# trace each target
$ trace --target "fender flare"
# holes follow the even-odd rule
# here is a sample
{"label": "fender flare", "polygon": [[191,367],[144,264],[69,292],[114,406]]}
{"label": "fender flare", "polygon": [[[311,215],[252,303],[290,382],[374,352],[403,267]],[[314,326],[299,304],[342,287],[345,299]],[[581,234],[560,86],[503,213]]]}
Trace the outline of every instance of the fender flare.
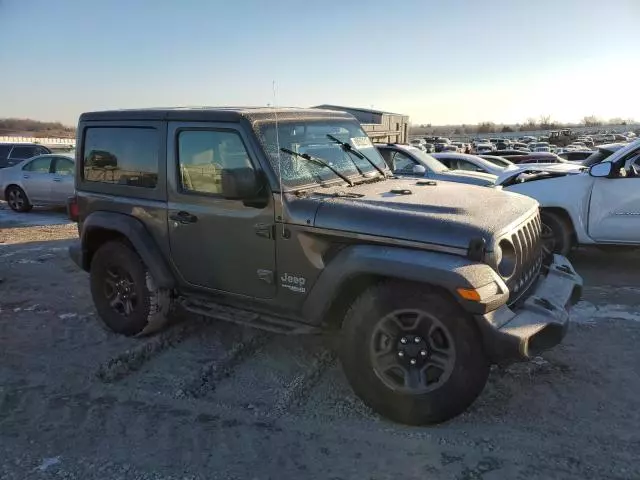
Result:
{"label": "fender flare", "polygon": [[[362,275],[371,275],[402,280],[425,283],[442,288],[449,292],[467,312],[474,314],[490,311],[507,302],[509,291],[504,283],[490,266],[459,256],[435,252],[388,246],[364,245],[353,245],[341,250],[328,264],[318,278],[303,304],[303,317],[314,324],[320,324],[340,291],[346,287],[350,281]],[[479,288],[497,282],[499,293],[482,302],[476,302],[463,299],[457,292],[456,288]]]}
{"label": "fender flare", "polygon": [[141,221],[132,216],[120,213],[99,211],[90,214],[84,221],[82,225],[81,239],[82,251],[81,265],[84,270],[89,271],[91,258],[87,246],[87,240],[93,230],[100,229],[118,232],[130,242],[147,267],[158,287],[170,289],[175,287],[176,281],[159,248],[151,235]]}

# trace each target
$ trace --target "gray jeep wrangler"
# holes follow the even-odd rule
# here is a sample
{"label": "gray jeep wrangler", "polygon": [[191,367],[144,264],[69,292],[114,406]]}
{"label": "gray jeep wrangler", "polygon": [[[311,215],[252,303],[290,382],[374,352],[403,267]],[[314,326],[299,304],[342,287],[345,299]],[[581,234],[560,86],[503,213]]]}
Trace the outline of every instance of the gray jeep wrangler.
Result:
{"label": "gray jeep wrangler", "polygon": [[164,327],[175,305],[197,314],[290,334],[312,333],[325,329],[341,329],[340,360],[352,388],[370,408],[391,419],[408,424],[438,423],[462,413],[483,390],[491,364],[524,359],[560,342],[566,332],[569,306],[580,298],[582,281],[565,258],[555,254],[546,263],[540,240],[541,226],[537,203],[530,198],[492,188],[393,177],[357,121],[346,113],[315,109],[199,108],[195,109],[157,109],[84,113],[78,125],[76,195],[69,202],[69,214],[79,222],[80,241],[69,249],[74,262],[90,273],[91,292],[100,318],[112,331],[127,335],[143,335]]}

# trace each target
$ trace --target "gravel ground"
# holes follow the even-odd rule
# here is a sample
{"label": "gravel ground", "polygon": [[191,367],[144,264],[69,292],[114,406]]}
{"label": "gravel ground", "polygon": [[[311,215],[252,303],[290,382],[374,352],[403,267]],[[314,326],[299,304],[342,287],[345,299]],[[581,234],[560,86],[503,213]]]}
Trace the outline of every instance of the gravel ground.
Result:
{"label": "gravel ground", "polygon": [[578,251],[572,260],[587,282],[584,301],[577,306],[565,344],[531,361],[492,371],[486,390],[467,413],[443,425],[429,428],[409,428],[390,423],[373,414],[352,394],[334,357],[336,338],[329,336],[287,337],[192,317],[151,338],[131,339],[116,336],[100,328],[89,294],[87,274],[78,270],[67,257],[66,247],[77,234],[74,225],[36,227],[20,223],[0,232],[0,479],[217,479],[271,478],[374,479],[420,478],[451,479],[640,479],[640,314],[636,312],[640,255],[633,251]]}

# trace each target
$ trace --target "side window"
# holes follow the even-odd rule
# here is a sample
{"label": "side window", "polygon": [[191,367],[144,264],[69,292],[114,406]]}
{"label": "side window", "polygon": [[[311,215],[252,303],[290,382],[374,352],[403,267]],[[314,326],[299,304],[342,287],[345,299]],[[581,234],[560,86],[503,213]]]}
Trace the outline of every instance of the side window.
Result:
{"label": "side window", "polygon": [[156,188],[158,174],[158,160],[159,136],[155,128],[129,127],[88,127],[85,132],[83,159],[83,173],[85,181],[113,184],[146,188]]}
{"label": "side window", "polygon": [[178,133],[178,159],[181,187],[183,191],[218,195],[222,193],[222,171],[230,169],[253,168],[244,144],[241,138],[237,132],[226,130],[185,130]]}
{"label": "side window", "polygon": [[31,161],[24,166],[22,170],[37,173],[49,173],[51,164],[51,157],[40,157]]}
{"label": "side window", "polygon": [[[626,156],[626,158],[624,161],[624,168],[620,168],[620,175],[617,176],[629,178],[629,177],[634,178],[640,176],[640,151],[637,150]],[[616,164],[618,165],[622,165],[622,162]]]}
{"label": "side window", "polygon": [[8,157],[10,152],[11,152],[11,145],[0,145],[0,158],[6,158]]}
{"label": "side window", "polygon": [[438,162],[439,161],[447,167],[447,168],[454,169],[456,168],[456,161],[452,159],[448,158],[438,158]]}
{"label": "side window", "polygon": [[413,168],[417,163],[410,157],[400,152],[395,151],[393,154],[392,159],[393,171],[398,173],[409,174],[413,173]]}
{"label": "side window", "polygon": [[469,171],[482,171],[482,169],[481,169],[472,163],[465,160],[459,160],[458,163],[459,164],[458,169]]}
{"label": "side window", "polygon": [[12,151],[10,157],[11,159],[15,159],[22,160],[30,158],[37,155],[38,147],[30,146],[15,146]]}
{"label": "side window", "polygon": [[54,168],[54,173],[58,175],[74,175],[74,163],[70,160],[66,158],[62,157],[57,157]]}

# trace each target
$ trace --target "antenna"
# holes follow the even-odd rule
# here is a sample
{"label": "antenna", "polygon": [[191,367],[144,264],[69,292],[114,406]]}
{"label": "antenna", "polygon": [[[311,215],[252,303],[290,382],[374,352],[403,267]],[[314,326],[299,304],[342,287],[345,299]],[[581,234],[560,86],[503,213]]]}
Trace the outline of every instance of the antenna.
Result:
{"label": "antenna", "polygon": [[276,142],[278,161],[278,177],[280,193],[281,222],[282,224],[282,234],[285,238],[284,213],[283,189],[281,167],[282,169],[281,158],[281,154],[279,138],[279,129],[277,113],[277,107],[276,84],[275,79],[272,83],[273,97],[273,103],[275,124],[276,134]]}

